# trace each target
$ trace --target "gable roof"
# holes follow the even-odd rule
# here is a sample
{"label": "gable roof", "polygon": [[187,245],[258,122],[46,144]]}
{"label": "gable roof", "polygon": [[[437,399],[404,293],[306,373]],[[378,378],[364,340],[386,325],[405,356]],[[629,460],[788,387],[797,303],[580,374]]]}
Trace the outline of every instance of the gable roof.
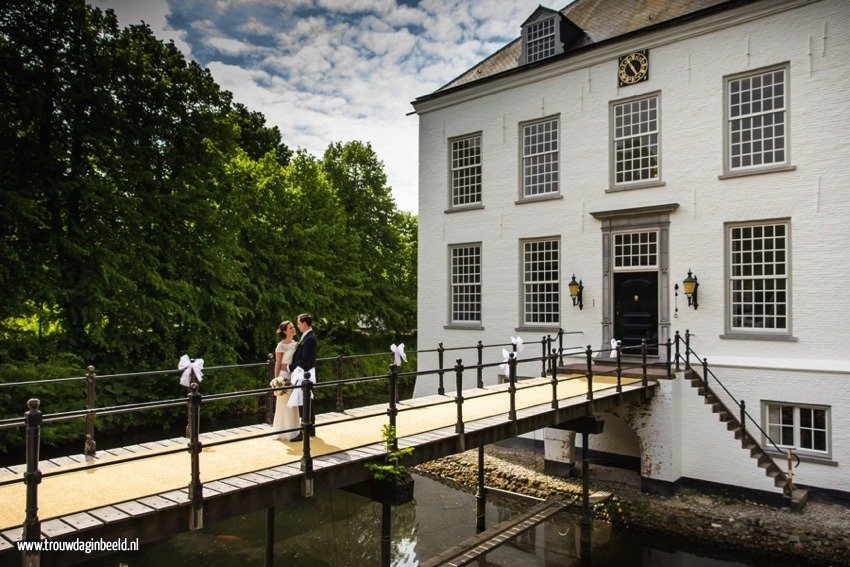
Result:
{"label": "gable roof", "polygon": [[[537,65],[571,56],[571,51],[584,48],[634,32],[662,25],[672,25],[678,20],[718,11],[754,0],[577,0],[559,11],[586,33],[585,38],[563,54],[530,64]],[[521,38],[517,38],[492,55],[429,95],[421,96],[417,100],[427,99],[462,86],[520,68]],[[549,9],[539,6],[525,22],[537,16],[540,11]]]}

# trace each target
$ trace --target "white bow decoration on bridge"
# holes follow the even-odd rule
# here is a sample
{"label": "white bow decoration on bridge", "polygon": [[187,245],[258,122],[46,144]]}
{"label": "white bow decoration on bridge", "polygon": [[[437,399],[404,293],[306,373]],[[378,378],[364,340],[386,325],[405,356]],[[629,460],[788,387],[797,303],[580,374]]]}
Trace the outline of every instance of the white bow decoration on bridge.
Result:
{"label": "white bow decoration on bridge", "polygon": [[509,361],[515,356],[514,353],[510,352],[503,348],[502,352],[503,362],[500,366],[500,368],[504,373],[507,377],[509,375],[510,367]]}
{"label": "white bow decoration on bridge", "polygon": [[617,346],[619,341],[612,337],[611,342],[611,347],[610,358],[617,358],[617,350],[616,352]]}
{"label": "white bow decoration on bridge", "polygon": [[202,381],[204,362],[204,360],[199,358],[192,361],[188,355],[184,353],[181,357],[178,364],[178,369],[183,371],[180,380],[181,385],[188,388],[190,386],[191,378],[191,374],[195,375],[198,382]]}
{"label": "white bow decoration on bridge", "polygon": [[523,339],[519,336],[515,336],[517,337],[511,337],[511,343],[516,346],[516,352],[522,352],[524,347],[523,346]]}
{"label": "white bow decoration on bridge", "polygon": [[396,366],[400,366],[402,361],[406,361],[407,359],[404,349],[404,342],[399,344],[392,344],[390,348],[393,354],[394,358],[394,363]]}

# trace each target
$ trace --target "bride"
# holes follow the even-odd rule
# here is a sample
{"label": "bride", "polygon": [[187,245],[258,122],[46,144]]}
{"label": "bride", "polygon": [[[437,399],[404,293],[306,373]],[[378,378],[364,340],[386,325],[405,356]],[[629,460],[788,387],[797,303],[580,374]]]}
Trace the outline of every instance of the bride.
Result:
{"label": "bride", "polygon": [[[292,389],[275,391],[276,403],[272,427],[274,431],[284,432],[271,437],[276,440],[282,439],[289,440],[299,435],[300,420],[297,407],[289,407],[288,402]],[[286,319],[279,326],[276,332],[280,340],[275,349],[275,364],[274,375],[285,385],[289,385],[290,373],[286,368],[292,360],[297,343],[293,341],[296,330],[294,325]],[[273,380],[270,386],[280,386]]]}

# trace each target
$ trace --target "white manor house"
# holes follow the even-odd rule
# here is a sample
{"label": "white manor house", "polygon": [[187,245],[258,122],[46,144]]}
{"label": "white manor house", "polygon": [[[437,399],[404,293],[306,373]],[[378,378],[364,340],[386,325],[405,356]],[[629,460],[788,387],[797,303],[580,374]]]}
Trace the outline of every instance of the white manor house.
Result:
{"label": "white manor house", "polygon": [[[690,346],[776,443],[779,451],[759,431],[750,432],[783,470],[789,447],[802,459],[793,480],[811,493],[850,500],[850,331],[850,288],[843,285],[850,257],[850,8],[848,0],[577,0],[561,10],[538,7],[522,25],[518,38],[436,91],[412,102],[419,119],[419,251],[418,328],[420,349],[506,343],[515,335],[525,339],[525,356],[541,356],[540,338],[565,330],[564,346],[576,347],[568,363],[583,363],[583,348],[609,349],[613,338],[625,347],[648,343],[650,361],[666,361],[664,342],[690,330]],[[660,381],[656,394],[644,408],[605,415],[604,433],[589,437],[594,462],[639,469],[645,490],[669,493],[683,487],[730,490],[771,499],[783,493],[682,372]],[[576,462],[575,433],[549,428],[534,435],[545,443],[547,469],[564,473]],[[419,356],[419,371],[435,368],[433,356]],[[569,293],[571,281],[582,284],[579,306]],[[501,349],[487,349],[485,362],[501,361]],[[418,381],[417,394],[433,393],[432,382]],[[519,374],[540,376],[540,367],[519,367]],[[737,407],[716,384],[718,395],[735,412]],[[474,372],[466,372],[464,387],[475,387]],[[467,365],[476,363],[474,349],[462,355]],[[610,359],[606,352],[593,355],[599,364]],[[485,382],[496,384],[498,371],[491,371]],[[701,360],[692,359],[695,372],[702,374]]]}

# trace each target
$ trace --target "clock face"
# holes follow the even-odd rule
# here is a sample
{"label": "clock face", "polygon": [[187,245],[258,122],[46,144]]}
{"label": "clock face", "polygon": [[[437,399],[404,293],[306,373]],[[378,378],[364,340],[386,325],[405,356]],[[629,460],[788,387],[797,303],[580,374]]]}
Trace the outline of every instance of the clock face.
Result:
{"label": "clock face", "polygon": [[646,49],[642,51],[634,52],[620,57],[618,70],[619,86],[625,86],[637,83],[648,79],[648,73],[649,69],[648,60],[648,53]]}

